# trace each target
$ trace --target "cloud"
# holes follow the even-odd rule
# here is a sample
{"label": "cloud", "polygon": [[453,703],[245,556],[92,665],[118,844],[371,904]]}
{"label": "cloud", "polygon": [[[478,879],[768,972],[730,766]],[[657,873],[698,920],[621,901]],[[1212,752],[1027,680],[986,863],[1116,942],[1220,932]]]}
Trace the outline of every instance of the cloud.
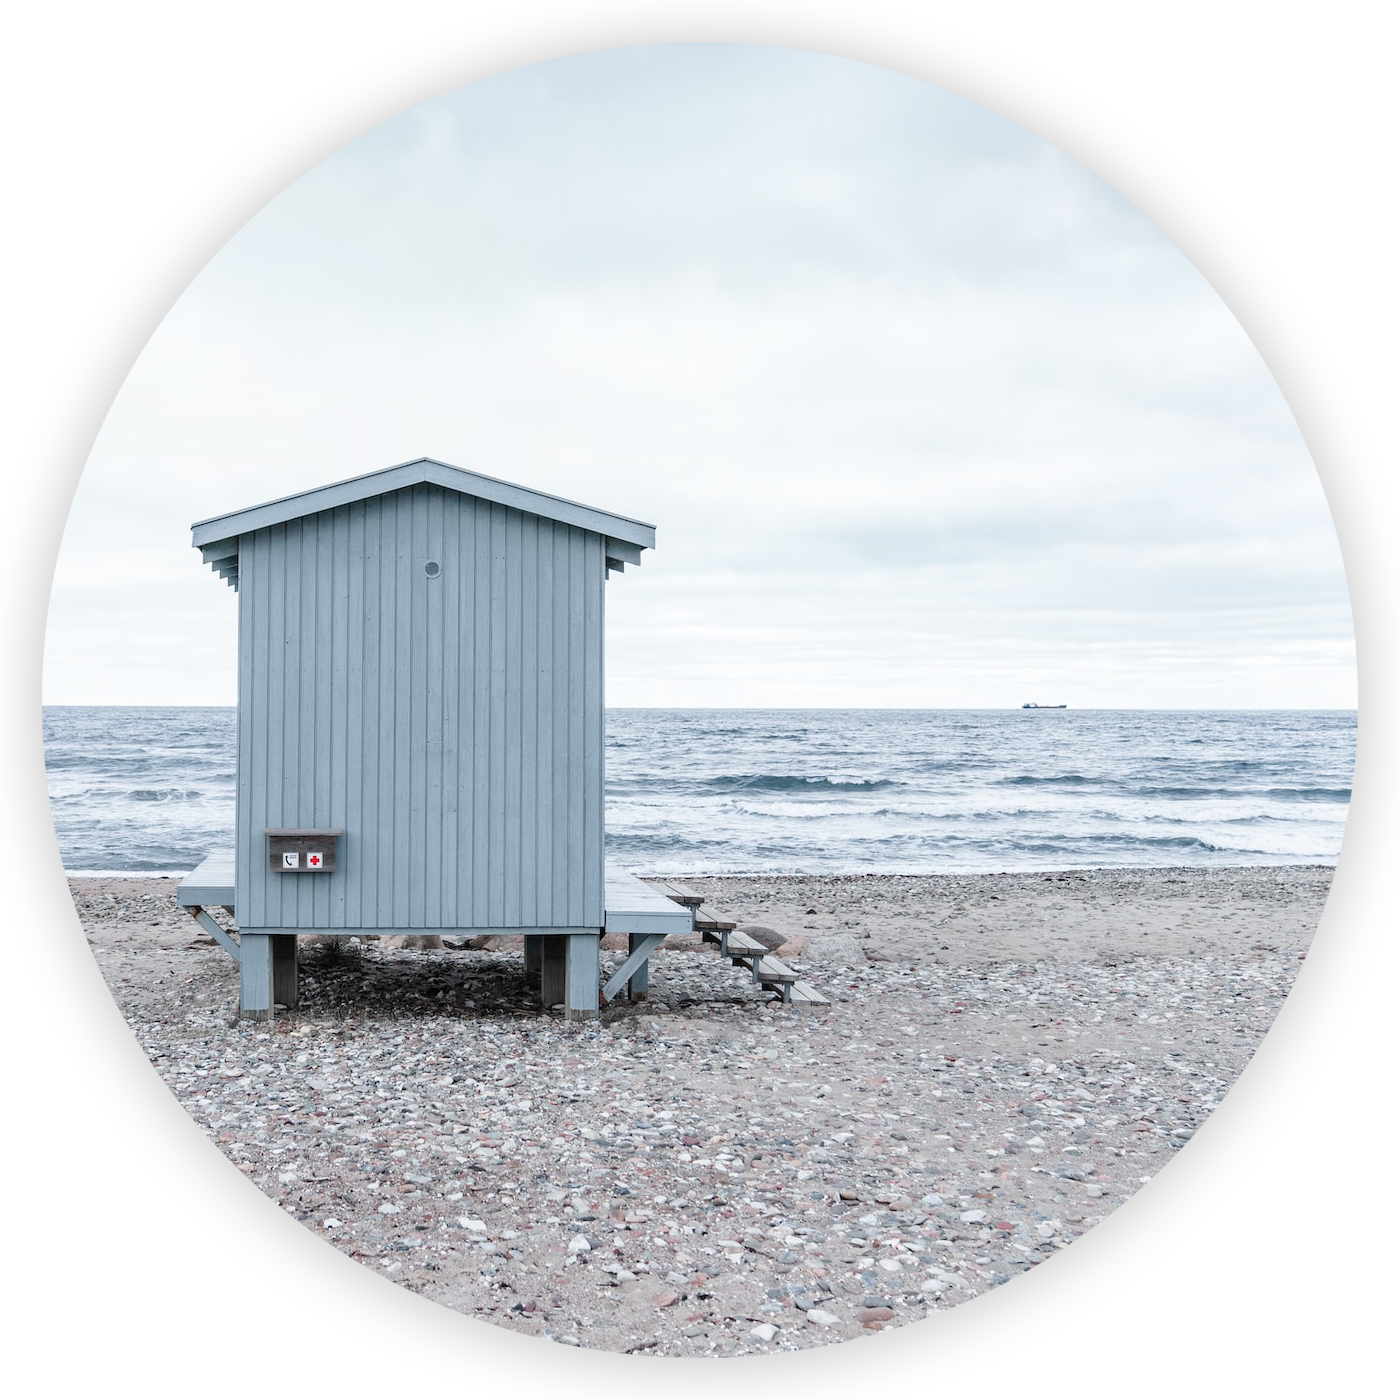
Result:
{"label": "cloud", "polygon": [[[1353,704],[1354,672],[1344,577],[1324,498],[1296,426],[1247,337],[1207,284],[1152,225],[1088,172],[1015,124],[924,83],[841,59],[745,46],[680,45],[586,54],[504,74],[426,104],[353,143],[277,197],[213,259],[150,342],[113,409],[85,474],[61,559],[51,620],[46,690],[53,701],[232,699],[232,595],[199,571],[186,534],[191,520],[426,453],[658,523],[659,553],[609,588],[612,702],[691,703],[700,646],[730,673],[727,703],[1016,704],[1026,669],[1091,704]],[[198,677],[163,660],[174,622],[206,641]]]}

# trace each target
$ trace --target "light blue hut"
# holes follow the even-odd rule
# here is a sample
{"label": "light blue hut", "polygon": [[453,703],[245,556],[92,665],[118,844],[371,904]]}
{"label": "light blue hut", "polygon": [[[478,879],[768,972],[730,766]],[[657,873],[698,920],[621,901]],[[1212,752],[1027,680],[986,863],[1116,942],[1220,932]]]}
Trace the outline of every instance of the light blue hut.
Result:
{"label": "light blue hut", "polygon": [[[263,1020],[297,1000],[296,939],[300,935],[524,934],[527,966],[539,971],[544,1004],[564,1003],[570,1018],[594,1017],[599,1011],[599,942],[605,930],[631,934],[631,955],[603,992],[645,988],[646,957],[667,933],[692,929],[692,912],[604,861],[604,581],[656,545],[653,526],[425,458],[197,523],[192,544],[239,595],[236,836],[233,851],[213,853],[180,887],[179,899],[240,962],[242,1015]],[[227,907],[238,929],[236,943],[206,911]]]}

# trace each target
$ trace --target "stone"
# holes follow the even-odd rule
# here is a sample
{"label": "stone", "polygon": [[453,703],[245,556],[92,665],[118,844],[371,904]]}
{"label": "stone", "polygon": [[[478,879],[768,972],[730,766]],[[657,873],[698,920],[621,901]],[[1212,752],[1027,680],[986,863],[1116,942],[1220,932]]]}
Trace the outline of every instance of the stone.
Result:
{"label": "stone", "polygon": [[578,1255],[590,1252],[593,1246],[587,1237],[582,1234],[577,1234],[569,1241],[568,1248],[569,1255]]}
{"label": "stone", "polygon": [[765,1322],[758,1324],[749,1330],[749,1335],[765,1343],[773,1341],[779,1330],[774,1324]]}
{"label": "stone", "polygon": [[679,1293],[673,1290],[666,1290],[655,1295],[652,1301],[654,1307],[659,1309],[674,1306],[680,1299]]}
{"label": "stone", "polygon": [[833,1326],[839,1324],[839,1319],[835,1314],[820,1308],[810,1308],[806,1310],[806,1320],[822,1327]]}
{"label": "stone", "polygon": [[859,967],[866,963],[867,957],[856,938],[850,935],[840,934],[836,935],[812,935],[807,937],[802,954],[804,962],[811,967]]}
{"label": "stone", "polygon": [[769,951],[775,951],[787,941],[789,935],[781,934],[767,926],[756,924],[743,924],[738,926],[738,930],[761,944]]}
{"label": "stone", "polygon": [[856,1311],[856,1320],[864,1327],[874,1327],[881,1326],[894,1319],[894,1311],[888,1307],[864,1307]]}

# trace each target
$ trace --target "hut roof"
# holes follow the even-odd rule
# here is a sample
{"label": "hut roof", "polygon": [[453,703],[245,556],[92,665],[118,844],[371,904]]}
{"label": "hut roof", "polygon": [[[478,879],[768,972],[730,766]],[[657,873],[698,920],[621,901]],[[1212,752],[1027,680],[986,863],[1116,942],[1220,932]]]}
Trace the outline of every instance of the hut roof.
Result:
{"label": "hut roof", "polygon": [[240,535],[422,483],[428,483],[604,535],[610,567],[640,563],[640,549],[655,547],[655,526],[424,457],[391,467],[198,522],[192,526],[192,544],[201,550],[204,560],[232,585],[237,587],[237,540]]}

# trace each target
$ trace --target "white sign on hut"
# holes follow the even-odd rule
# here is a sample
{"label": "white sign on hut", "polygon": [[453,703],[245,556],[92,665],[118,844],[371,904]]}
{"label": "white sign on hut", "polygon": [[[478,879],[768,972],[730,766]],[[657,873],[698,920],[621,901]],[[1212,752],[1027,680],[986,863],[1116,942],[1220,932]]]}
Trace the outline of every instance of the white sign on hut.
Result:
{"label": "white sign on hut", "polygon": [[[181,885],[178,898],[240,962],[240,1014],[262,1020],[297,1001],[297,937],[305,935],[524,935],[527,967],[539,971],[542,1000],[578,1020],[599,1015],[599,942],[604,931],[630,934],[631,954],[601,993],[645,987],[646,957],[667,933],[692,930],[692,911],[604,861],[604,585],[656,543],[653,526],[427,459],[419,460],[196,523],[192,543],[238,594],[237,797],[234,849],[211,854]],[[228,908],[237,927],[236,942],[206,910]]]}

